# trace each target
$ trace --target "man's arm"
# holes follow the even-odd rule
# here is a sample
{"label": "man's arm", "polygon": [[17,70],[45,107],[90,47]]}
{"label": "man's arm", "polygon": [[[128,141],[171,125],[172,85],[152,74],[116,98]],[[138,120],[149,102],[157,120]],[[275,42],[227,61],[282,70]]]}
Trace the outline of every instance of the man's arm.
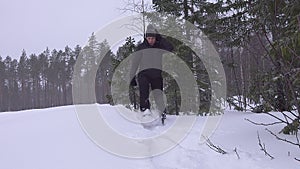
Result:
{"label": "man's arm", "polygon": [[173,45],[168,41],[160,35],[158,36],[159,44],[161,49],[166,50],[170,52],[172,52],[174,49]]}

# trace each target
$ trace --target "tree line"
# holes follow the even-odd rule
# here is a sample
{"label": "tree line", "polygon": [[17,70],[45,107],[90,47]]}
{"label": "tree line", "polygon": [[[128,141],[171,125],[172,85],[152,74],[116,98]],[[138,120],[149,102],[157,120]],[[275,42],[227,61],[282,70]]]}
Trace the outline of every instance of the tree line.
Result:
{"label": "tree line", "polygon": [[28,55],[24,49],[19,59],[12,59],[9,55],[5,58],[0,58],[0,111],[11,111],[27,109],[40,108],[72,104],[71,87],[71,81],[73,69],[73,66],[81,50],[81,46],[76,46],[74,50],[73,50],[67,46],[64,50],[60,50],[58,51],[55,49],[51,51],[48,48],[40,54],[32,54]]}
{"label": "tree line", "polygon": [[[79,56],[83,57],[85,61],[81,70],[93,65],[91,59],[95,58],[96,54],[90,52],[100,52],[105,48],[109,48],[108,44],[105,42],[100,43],[96,41],[94,33],[89,39],[89,44],[82,48],[82,47],[78,45],[73,49],[67,46],[62,50],[53,49],[51,52],[48,48],[39,54],[32,54],[28,55],[24,49],[18,60],[8,56],[5,58],[0,57],[0,111],[14,111],[28,109],[42,108],[66,105],[73,105],[72,90],[73,85],[72,81],[74,70],[74,66]],[[96,80],[94,79],[97,87],[92,91],[97,93],[97,102],[102,103],[108,103],[107,98],[106,100],[108,82],[109,80],[107,74],[103,73],[110,69],[112,65],[106,62],[103,62],[99,69]]]}

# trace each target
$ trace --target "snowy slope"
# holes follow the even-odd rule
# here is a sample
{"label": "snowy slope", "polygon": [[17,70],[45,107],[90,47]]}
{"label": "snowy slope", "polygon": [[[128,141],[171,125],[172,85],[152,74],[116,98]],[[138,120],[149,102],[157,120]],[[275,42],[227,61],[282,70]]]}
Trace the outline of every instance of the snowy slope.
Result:
{"label": "snowy slope", "polygon": [[[242,169],[295,169],[300,168],[300,163],[293,158],[300,158],[300,153],[299,148],[277,140],[266,131],[264,126],[256,126],[244,120],[246,118],[259,122],[263,122],[270,121],[271,118],[262,114],[256,114],[232,111],[226,111],[215,133],[210,139],[214,144],[219,146],[229,153],[225,155],[217,153],[204,144],[199,144],[199,135],[206,117],[198,117],[194,126],[186,138],[174,148],[169,151],[157,156],[146,158],[136,159],[117,156],[102,149],[91,140],[80,126],[74,106],[67,106],[40,110],[33,110],[14,112],[0,113],[0,169],[82,169],[84,168],[95,169],[103,168],[112,169],[175,169],[231,169],[235,168]],[[116,131],[126,136],[135,138],[152,137],[160,134],[172,126],[177,117],[173,116],[168,116],[167,126],[160,126],[150,130],[143,128],[140,124],[132,123],[122,117],[117,110],[126,108],[118,106],[97,105],[107,123]],[[268,152],[276,158],[272,160],[261,151],[258,144],[257,131],[260,134],[261,142],[265,144]],[[282,126],[274,126],[269,129],[275,132],[279,131]],[[234,150],[236,148],[240,158],[239,160]],[[292,139],[294,136],[286,136]]]}

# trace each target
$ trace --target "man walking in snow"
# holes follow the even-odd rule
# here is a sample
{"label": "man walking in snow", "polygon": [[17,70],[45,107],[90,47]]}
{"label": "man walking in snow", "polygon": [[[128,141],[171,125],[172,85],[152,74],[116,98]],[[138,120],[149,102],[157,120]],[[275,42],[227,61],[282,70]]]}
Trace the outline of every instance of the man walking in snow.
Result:
{"label": "man walking in snow", "polygon": [[[140,109],[144,116],[151,115],[150,108],[149,95],[150,88],[153,92],[154,98],[161,117],[163,122],[165,118],[165,111],[166,113],[162,92],[163,88],[162,67],[162,55],[167,52],[171,52],[173,49],[173,47],[165,38],[164,39],[152,25],[148,25],[143,43],[137,46],[137,49],[133,56],[132,66],[130,76],[132,79],[130,85],[135,86],[139,85],[140,99]],[[136,76],[136,74],[138,67],[139,69],[138,75]],[[136,77],[137,77],[137,81],[136,82]]]}

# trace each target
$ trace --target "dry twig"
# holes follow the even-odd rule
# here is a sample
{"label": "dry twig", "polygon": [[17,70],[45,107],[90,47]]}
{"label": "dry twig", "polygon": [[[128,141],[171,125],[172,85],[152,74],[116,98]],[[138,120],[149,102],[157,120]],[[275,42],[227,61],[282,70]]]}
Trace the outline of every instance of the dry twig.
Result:
{"label": "dry twig", "polygon": [[240,158],[240,157],[238,153],[237,148],[235,148],[234,151],[238,158],[239,160]]}
{"label": "dry twig", "polygon": [[253,124],[258,125],[265,126],[269,126],[278,124],[282,124],[284,122],[280,122],[266,123],[258,123],[246,118],[245,119],[245,120]]}
{"label": "dry twig", "polygon": [[274,159],[274,157],[267,152],[266,148],[264,143],[261,143],[261,138],[260,140],[259,132],[257,132],[258,142],[259,140],[259,145],[261,149],[265,154],[267,156],[268,156],[272,159]]}
{"label": "dry twig", "polygon": [[216,152],[222,154],[229,154],[227,152],[218,146],[214,145],[207,137],[206,142],[207,140],[207,146]]}
{"label": "dry twig", "polygon": [[266,128],[265,130],[267,131],[272,135],[278,139],[278,140],[286,142],[291,144],[294,145],[298,146],[300,149],[300,145],[297,133],[296,132],[297,143],[290,141],[286,139],[280,137],[268,129]]}

